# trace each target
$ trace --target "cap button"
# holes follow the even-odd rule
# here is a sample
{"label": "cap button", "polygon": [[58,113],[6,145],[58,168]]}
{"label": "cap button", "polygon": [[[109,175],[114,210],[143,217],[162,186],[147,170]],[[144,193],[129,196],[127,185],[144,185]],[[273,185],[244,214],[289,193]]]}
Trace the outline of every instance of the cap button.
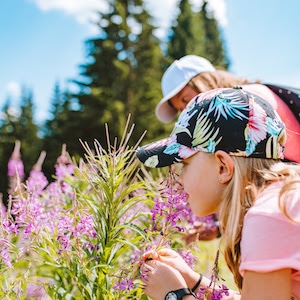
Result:
{"label": "cap button", "polygon": [[239,85],[235,85],[234,84],[233,89],[243,89],[243,87]]}

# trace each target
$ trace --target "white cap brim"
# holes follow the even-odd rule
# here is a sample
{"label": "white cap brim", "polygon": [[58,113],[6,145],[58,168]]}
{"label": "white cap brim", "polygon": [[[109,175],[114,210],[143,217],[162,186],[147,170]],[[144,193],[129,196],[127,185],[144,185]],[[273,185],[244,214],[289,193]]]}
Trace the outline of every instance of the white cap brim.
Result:
{"label": "white cap brim", "polygon": [[187,85],[190,80],[198,74],[205,72],[215,71],[214,66],[206,59],[202,57],[194,55],[187,55],[177,60],[175,60],[168,68],[163,75],[161,83],[162,85],[162,90],[163,98],[159,102],[156,107],[155,112],[156,116],[161,122],[165,123],[169,123],[176,117],[177,113],[176,109],[170,106],[167,101],[169,100],[177,94]]}
{"label": "white cap brim", "polygon": [[157,105],[155,111],[156,116],[161,122],[166,123],[170,123],[177,115],[178,111],[169,105],[168,100],[170,99],[180,92],[184,87],[191,80],[185,80],[187,81],[183,82],[179,85],[171,92],[161,99]]}

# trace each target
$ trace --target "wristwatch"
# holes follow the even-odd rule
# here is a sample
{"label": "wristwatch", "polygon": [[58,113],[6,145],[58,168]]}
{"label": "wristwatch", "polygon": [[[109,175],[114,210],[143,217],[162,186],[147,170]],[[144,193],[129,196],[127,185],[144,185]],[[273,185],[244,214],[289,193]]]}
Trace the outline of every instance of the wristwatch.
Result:
{"label": "wristwatch", "polygon": [[168,292],[166,296],[165,295],[165,300],[182,300],[183,297],[187,295],[193,295],[195,298],[195,295],[190,289],[186,288],[182,288],[180,289]]}

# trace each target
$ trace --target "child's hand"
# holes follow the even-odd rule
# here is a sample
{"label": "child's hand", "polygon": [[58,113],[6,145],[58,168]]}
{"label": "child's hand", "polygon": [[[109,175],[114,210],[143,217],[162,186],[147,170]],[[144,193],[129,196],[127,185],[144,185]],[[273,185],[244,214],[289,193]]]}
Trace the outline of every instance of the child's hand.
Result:
{"label": "child's hand", "polygon": [[163,262],[164,263],[178,271],[179,271],[187,283],[192,282],[192,286],[194,281],[195,276],[198,277],[199,275],[193,271],[180,255],[175,251],[171,249],[166,248],[156,251],[152,251],[146,252],[143,256],[144,260],[147,261],[151,260]]}
{"label": "child's hand", "polygon": [[165,263],[174,268],[178,270],[180,270],[182,266],[186,264],[182,257],[175,251],[171,249],[167,248],[166,248],[156,251],[151,251],[144,253],[143,257],[145,261],[150,260],[158,260]]}
{"label": "child's hand", "polygon": [[154,300],[159,300],[164,299],[166,295],[169,291],[176,290],[182,288],[186,288],[187,285],[184,279],[181,275],[180,272],[166,264],[154,259],[145,261],[143,265],[141,266],[142,280],[144,283],[144,293]]}

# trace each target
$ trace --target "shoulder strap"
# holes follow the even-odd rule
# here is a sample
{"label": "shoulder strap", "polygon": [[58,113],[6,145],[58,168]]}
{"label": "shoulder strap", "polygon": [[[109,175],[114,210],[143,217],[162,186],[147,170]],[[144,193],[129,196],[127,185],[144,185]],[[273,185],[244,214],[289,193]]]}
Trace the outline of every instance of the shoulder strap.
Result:
{"label": "shoulder strap", "polygon": [[268,84],[262,83],[270,89],[276,94],[287,104],[289,108],[293,113],[300,124],[300,88],[296,88],[283,86],[280,86],[272,84]]}

